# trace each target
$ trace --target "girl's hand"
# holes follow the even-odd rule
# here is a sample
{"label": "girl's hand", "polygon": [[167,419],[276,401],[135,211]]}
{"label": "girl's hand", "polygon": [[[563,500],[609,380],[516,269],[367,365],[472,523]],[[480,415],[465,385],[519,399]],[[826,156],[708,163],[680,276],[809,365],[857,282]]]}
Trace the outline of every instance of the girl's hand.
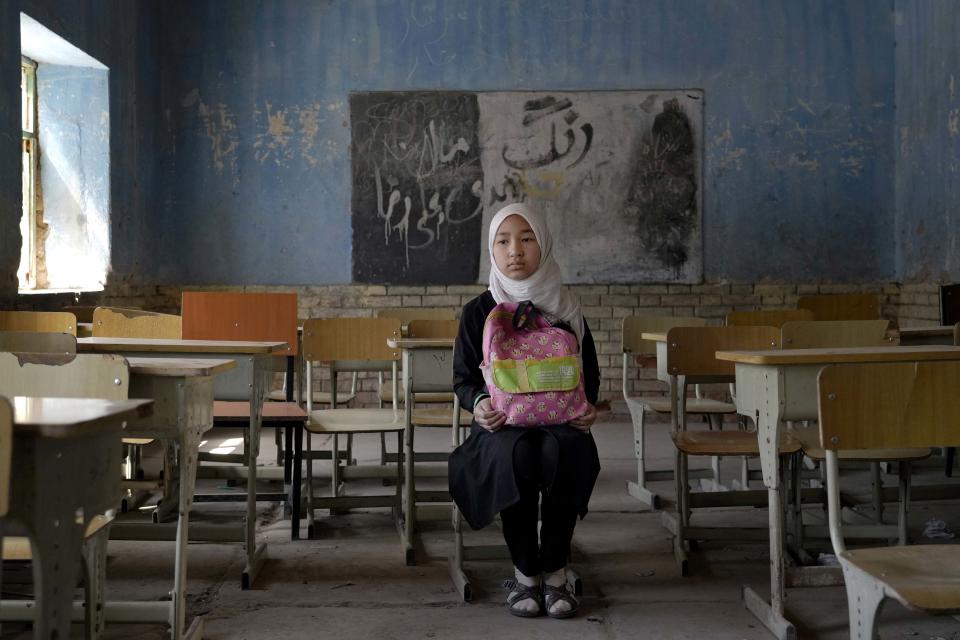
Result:
{"label": "girl's hand", "polygon": [[571,425],[584,432],[589,432],[592,425],[595,422],[597,415],[596,409],[592,404],[588,403],[588,410],[586,414],[569,422]]}
{"label": "girl's hand", "polygon": [[506,422],[507,416],[502,412],[493,408],[491,399],[487,397],[478,402],[473,412],[474,418],[481,427],[491,432],[499,430]]}

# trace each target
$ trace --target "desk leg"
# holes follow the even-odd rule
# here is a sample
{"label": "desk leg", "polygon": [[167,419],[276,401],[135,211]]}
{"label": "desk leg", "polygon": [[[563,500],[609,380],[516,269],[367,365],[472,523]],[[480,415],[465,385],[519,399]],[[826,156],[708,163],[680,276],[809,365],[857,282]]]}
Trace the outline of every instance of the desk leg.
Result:
{"label": "desk leg", "polygon": [[768,489],[768,511],[770,523],[770,602],[765,600],[749,587],[743,587],[743,596],[746,607],[780,640],[793,640],[797,637],[795,627],[784,616],[785,585],[784,540],[785,533],[779,451],[778,445],[781,428],[781,409],[780,402],[783,385],[782,375],[779,370],[771,368],[762,373],[763,390],[762,401],[756,416],[758,440],[764,482]]}
{"label": "desk leg", "polygon": [[299,539],[299,535],[301,511],[300,507],[301,503],[301,475],[303,456],[303,425],[298,423],[293,429],[294,433],[293,440],[293,459],[291,488],[290,492],[291,498],[291,536],[293,540]]}
{"label": "desk leg", "polygon": [[181,640],[184,636],[186,617],[186,583],[188,562],[189,518],[194,496],[198,462],[199,444],[204,432],[212,428],[213,422],[211,410],[213,402],[212,378],[205,378],[195,383],[178,383],[178,391],[181,396],[178,405],[186,408],[186,414],[183,418],[186,424],[178,440],[180,461],[179,470],[179,502],[175,554],[175,567],[174,586],[172,594],[171,624],[173,640]]}
{"label": "desk leg", "polygon": [[413,543],[416,528],[416,498],[414,452],[414,431],[412,423],[412,401],[408,395],[405,411],[407,417],[404,432],[403,454],[404,486],[404,496],[405,511],[403,541],[406,565],[411,566],[417,563]]}
{"label": "desk leg", "polygon": [[241,589],[249,589],[253,584],[265,558],[266,544],[256,545],[256,497],[257,459],[259,451],[263,404],[273,369],[270,357],[255,359],[250,405],[251,411],[249,428],[250,446],[248,451],[247,512],[245,527],[245,546],[247,561],[241,577]]}

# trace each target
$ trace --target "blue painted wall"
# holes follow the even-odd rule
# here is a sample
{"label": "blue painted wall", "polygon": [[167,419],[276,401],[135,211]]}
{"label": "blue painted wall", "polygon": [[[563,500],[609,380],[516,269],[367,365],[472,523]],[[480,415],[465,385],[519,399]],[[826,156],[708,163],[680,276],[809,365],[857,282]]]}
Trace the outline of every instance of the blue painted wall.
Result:
{"label": "blue painted wall", "polygon": [[[208,284],[314,284],[350,281],[350,139],[347,100],[350,91],[428,89],[587,89],[699,87],[706,91],[704,239],[705,277],[708,281],[860,281],[896,278],[895,235],[922,194],[894,165],[895,123],[894,106],[893,0],[486,0],[407,0],[130,2],[126,0],[8,0],[0,3],[0,77],[14,78],[19,57],[18,14],[21,9],[110,67],[112,278],[114,282]],[[17,86],[0,82],[0,296],[15,288],[20,216]],[[899,95],[910,75],[898,57]],[[898,194],[899,216],[894,209],[894,183],[917,195]],[[929,17],[944,38],[951,27]],[[924,176],[930,167],[918,166],[913,175]],[[916,49],[928,34],[916,33]],[[899,35],[911,24],[906,14]]]}
{"label": "blue painted wall", "polygon": [[146,282],[212,284],[313,284],[350,281],[350,137],[347,99],[351,91],[431,89],[616,89],[697,87],[705,89],[704,243],[705,277],[708,281],[864,281],[894,279],[894,0],[423,0],[227,2],[203,1],[167,3],[162,7],[162,116],[158,153],[162,167],[162,198],[133,211],[161,259],[153,264],[115,243],[114,266],[139,267],[129,275]]}
{"label": "blue painted wall", "polygon": [[960,41],[956,38],[960,30],[960,5],[950,0],[909,1],[897,0],[896,52],[897,111],[896,118],[897,170],[896,175],[896,227],[898,272],[904,281],[956,282],[960,279]]}
{"label": "blue painted wall", "polygon": [[19,134],[20,128],[19,64],[20,58],[19,13],[23,11],[62,37],[109,67],[110,112],[110,183],[112,258],[113,277],[120,281],[148,281],[157,270],[153,240],[155,226],[162,223],[159,203],[157,137],[160,108],[159,55],[157,34],[160,3],[118,0],[3,0],[0,4],[0,77],[5,79],[0,85],[0,298],[15,294],[20,242],[19,225],[21,214]]}

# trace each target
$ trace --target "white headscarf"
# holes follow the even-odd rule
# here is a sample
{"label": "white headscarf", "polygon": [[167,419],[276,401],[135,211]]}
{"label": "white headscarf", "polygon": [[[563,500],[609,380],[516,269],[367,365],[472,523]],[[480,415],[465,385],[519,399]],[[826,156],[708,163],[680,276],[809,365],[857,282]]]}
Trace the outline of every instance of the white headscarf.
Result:
{"label": "white headscarf", "polygon": [[[488,249],[490,261],[489,288],[496,303],[531,300],[536,308],[569,325],[582,345],[584,331],[584,320],[579,302],[567,291],[563,289],[560,269],[552,253],[552,237],[543,217],[533,209],[522,203],[514,203],[501,208],[491,221],[488,232]],[[511,215],[518,215],[524,218],[530,226],[539,244],[541,255],[538,269],[525,280],[514,280],[503,274],[496,264],[493,249],[497,231],[504,220]]]}

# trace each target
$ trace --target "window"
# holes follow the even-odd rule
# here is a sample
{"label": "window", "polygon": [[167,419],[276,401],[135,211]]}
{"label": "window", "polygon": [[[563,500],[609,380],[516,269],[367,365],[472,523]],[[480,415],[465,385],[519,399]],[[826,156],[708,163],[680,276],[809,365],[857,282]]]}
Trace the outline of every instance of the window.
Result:
{"label": "window", "polygon": [[37,182],[38,157],[36,71],[36,62],[24,57],[21,61],[22,167],[22,215],[20,226],[22,241],[20,263],[18,271],[19,288],[24,289],[33,289],[37,287]]}
{"label": "window", "polygon": [[110,136],[109,69],[100,62],[27,15],[20,13],[22,122],[23,206],[21,229],[23,240],[18,276],[20,292],[80,291],[102,290],[108,271],[110,255]]}

